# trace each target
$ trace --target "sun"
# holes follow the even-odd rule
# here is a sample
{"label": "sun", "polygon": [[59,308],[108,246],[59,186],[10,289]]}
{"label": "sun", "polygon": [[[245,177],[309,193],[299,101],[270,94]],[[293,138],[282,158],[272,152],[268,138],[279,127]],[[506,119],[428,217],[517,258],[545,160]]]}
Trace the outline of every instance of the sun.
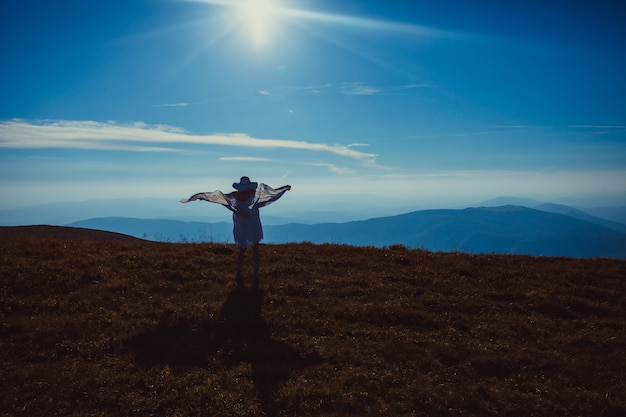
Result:
{"label": "sun", "polygon": [[260,48],[265,46],[268,42],[278,22],[281,8],[277,0],[241,0],[237,5],[237,13],[240,21],[247,31],[254,45]]}

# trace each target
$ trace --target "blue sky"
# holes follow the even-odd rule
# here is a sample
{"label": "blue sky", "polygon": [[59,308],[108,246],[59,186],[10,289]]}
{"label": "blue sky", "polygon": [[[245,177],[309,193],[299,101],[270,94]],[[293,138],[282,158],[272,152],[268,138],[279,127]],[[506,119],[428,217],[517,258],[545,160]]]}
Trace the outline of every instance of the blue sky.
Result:
{"label": "blue sky", "polygon": [[2,208],[51,202],[150,196],[179,199],[199,191],[226,190],[243,174],[273,186],[292,184],[293,190],[281,205],[285,210],[330,209],[349,210],[372,204],[391,209],[433,207],[476,202],[506,194],[554,201],[598,195],[615,195],[615,204],[626,204],[626,6],[612,1],[401,1],[137,0],[49,1],[23,0],[0,2],[0,188]]}

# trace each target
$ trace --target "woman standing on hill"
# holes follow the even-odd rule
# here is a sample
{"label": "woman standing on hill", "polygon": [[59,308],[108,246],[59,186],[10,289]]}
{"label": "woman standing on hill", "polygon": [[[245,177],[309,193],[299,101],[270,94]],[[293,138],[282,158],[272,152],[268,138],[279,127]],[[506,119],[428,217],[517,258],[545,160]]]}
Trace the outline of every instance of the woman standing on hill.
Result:
{"label": "woman standing on hill", "polygon": [[238,286],[243,285],[242,269],[243,261],[247,248],[251,247],[253,254],[254,286],[258,288],[259,284],[259,244],[263,237],[262,225],[260,219],[259,209],[277,200],[287,191],[291,189],[290,185],[274,189],[263,183],[259,184],[250,181],[249,177],[242,176],[239,183],[233,183],[234,191],[228,194],[223,194],[220,190],[195,194],[188,199],[181,200],[181,204],[197,200],[203,200],[220,204],[233,212],[233,232],[234,240],[240,248],[238,255],[236,281]]}

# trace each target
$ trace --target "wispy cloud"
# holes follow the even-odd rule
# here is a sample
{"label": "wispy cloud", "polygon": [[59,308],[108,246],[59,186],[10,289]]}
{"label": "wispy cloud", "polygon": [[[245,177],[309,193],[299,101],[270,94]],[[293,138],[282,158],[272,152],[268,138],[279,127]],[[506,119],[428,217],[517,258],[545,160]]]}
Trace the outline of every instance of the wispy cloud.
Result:
{"label": "wispy cloud", "polygon": [[465,171],[449,171],[429,173],[424,176],[430,178],[471,178],[500,177],[507,177],[520,175],[520,172],[516,171],[504,170],[469,170]]}
{"label": "wispy cloud", "polygon": [[576,128],[580,128],[599,129],[626,129],[626,125],[573,125],[569,127]]}
{"label": "wispy cloud", "polygon": [[346,167],[340,167],[330,163],[311,163],[307,165],[318,167],[323,167],[334,173],[342,175],[351,174],[355,173],[354,172],[354,171]]}
{"label": "wispy cloud", "polygon": [[243,133],[222,133],[206,135],[192,134],[182,129],[165,125],[149,125],[144,123],[120,124],[115,122],[77,121],[28,121],[15,119],[8,121],[0,122],[0,148],[71,148],[75,149],[136,151],[159,150],[179,151],[184,150],[184,145],[228,146],[245,148],[290,149],[314,152],[324,152],[359,161],[367,165],[375,165],[376,154],[361,152],[349,146],[336,144],[333,145],[294,140],[255,138]]}
{"label": "wispy cloud", "polygon": [[190,103],[184,102],[180,102],[178,103],[174,103],[156,104],[152,106],[154,107],[186,107],[190,105]]}
{"label": "wispy cloud", "polygon": [[345,82],[343,83],[332,83],[316,85],[283,87],[279,88],[258,90],[258,94],[266,96],[286,96],[299,94],[304,95],[331,95],[336,94],[340,95],[361,96],[367,96],[389,94],[397,94],[416,89],[430,86],[426,84],[414,84],[390,86],[376,86],[360,82]]}
{"label": "wispy cloud", "polygon": [[626,130],[626,125],[599,125],[571,125],[570,128],[580,132],[598,137],[603,136],[608,136],[617,135],[622,136]]}
{"label": "wispy cloud", "polygon": [[355,95],[364,96],[380,94],[380,93],[384,91],[380,89],[375,87],[364,85],[358,85],[354,87],[346,89],[344,92],[349,95]]}
{"label": "wispy cloud", "polygon": [[272,159],[268,158],[252,157],[243,156],[240,156],[236,157],[223,157],[219,158],[219,160],[224,161],[232,161],[251,162],[272,162]]}

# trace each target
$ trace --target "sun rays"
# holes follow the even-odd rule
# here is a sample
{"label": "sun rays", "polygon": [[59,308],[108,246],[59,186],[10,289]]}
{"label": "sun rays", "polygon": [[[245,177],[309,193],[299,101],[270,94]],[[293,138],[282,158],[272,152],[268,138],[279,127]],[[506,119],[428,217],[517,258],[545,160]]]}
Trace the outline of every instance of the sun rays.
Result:
{"label": "sun rays", "polygon": [[277,32],[285,26],[305,22],[311,22],[316,24],[370,31],[396,33],[424,38],[433,38],[454,37],[453,33],[417,24],[378,19],[367,18],[309,10],[288,7],[284,0],[231,0],[184,0],[187,1],[198,2],[227,9],[225,19],[230,22],[230,30],[238,31],[247,36],[255,48],[261,49],[271,46]]}
{"label": "sun rays", "polygon": [[244,0],[239,3],[235,9],[236,13],[242,24],[247,30],[253,45],[258,48],[264,47],[268,42],[272,35],[273,30],[278,23],[280,9],[280,4],[275,0]]}

